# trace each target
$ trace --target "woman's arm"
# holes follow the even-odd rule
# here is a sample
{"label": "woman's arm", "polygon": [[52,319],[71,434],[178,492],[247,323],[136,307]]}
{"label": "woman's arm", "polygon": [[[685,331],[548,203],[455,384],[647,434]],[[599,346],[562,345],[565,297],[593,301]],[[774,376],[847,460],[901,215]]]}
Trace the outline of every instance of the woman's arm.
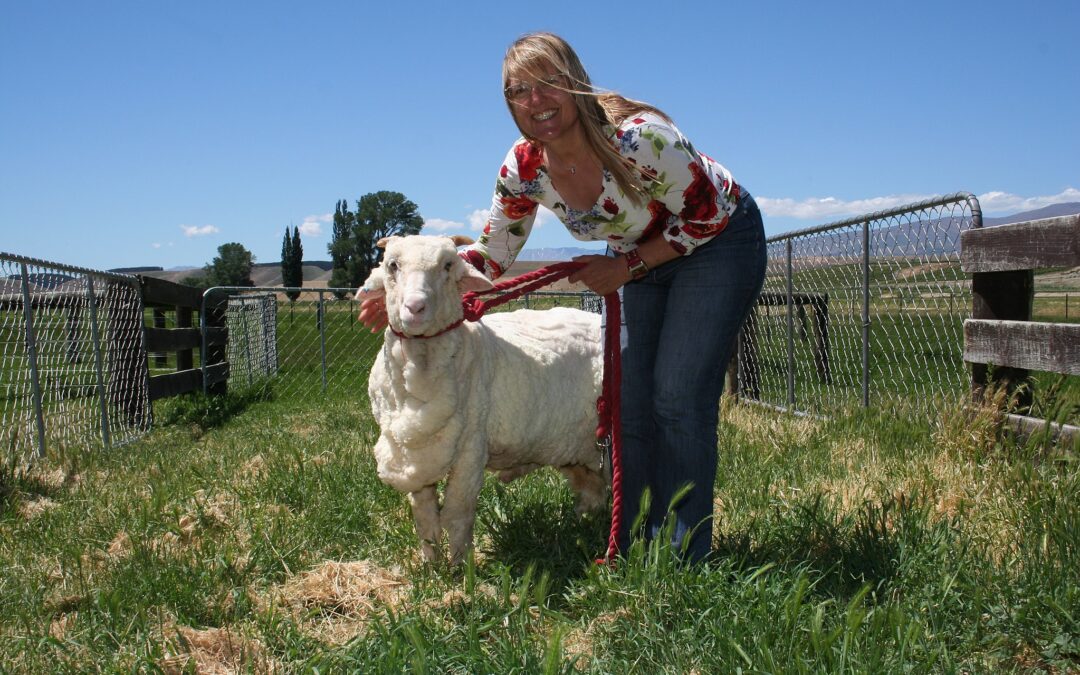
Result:
{"label": "woman's arm", "polygon": [[[584,262],[586,266],[569,276],[568,280],[572,283],[581,282],[592,291],[601,296],[605,296],[616,291],[622,286],[632,280],[629,264],[626,255],[619,255],[614,257],[601,255],[586,255],[573,258],[574,262]],[[650,270],[681,256],[663,237],[654,237],[637,248],[638,255]]]}

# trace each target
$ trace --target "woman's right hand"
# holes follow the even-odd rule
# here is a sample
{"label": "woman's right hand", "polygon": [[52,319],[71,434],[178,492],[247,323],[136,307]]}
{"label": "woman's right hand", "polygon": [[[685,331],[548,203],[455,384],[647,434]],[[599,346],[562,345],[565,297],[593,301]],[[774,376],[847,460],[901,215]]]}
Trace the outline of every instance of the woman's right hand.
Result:
{"label": "woman's right hand", "polygon": [[361,302],[361,308],[358,319],[374,333],[380,332],[386,328],[388,324],[388,317],[384,297],[367,298]]}

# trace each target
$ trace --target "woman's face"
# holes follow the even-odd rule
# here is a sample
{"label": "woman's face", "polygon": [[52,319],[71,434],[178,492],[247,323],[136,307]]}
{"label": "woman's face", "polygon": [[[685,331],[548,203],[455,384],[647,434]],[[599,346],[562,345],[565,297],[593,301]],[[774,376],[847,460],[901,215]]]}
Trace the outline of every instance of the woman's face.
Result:
{"label": "woman's face", "polygon": [[552,65],[535,74],[523,73],[519,76],[511,76],[505,93],[519,128],[528,136],[542,143],[546,143],[559,139],[578,123],[578,112],[571,93],[565,90],[569,88],[569,80]]}

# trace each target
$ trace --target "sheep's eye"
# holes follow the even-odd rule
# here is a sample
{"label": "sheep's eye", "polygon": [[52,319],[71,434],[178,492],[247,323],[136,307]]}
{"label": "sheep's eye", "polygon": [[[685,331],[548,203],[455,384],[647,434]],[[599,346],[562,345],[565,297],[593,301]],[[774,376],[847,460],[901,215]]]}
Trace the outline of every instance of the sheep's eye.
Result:
{"label": "sheep's eye", "polygon": [[388,269],[391,274],[395,274],[398,270],[398,265],[396,261],[392,260],[388,264]]}
{"label": "sheep's eye", "polygon": [[452,261],[447,261],[444,266],[444,270],[448,272],[451,270],[452,265]]}

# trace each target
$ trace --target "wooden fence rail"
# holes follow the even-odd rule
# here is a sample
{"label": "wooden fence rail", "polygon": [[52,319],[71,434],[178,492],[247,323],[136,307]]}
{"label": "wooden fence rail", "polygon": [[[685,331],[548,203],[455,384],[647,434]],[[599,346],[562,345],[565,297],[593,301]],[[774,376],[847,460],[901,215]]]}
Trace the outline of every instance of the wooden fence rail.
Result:
{"label": "wooden fence rail", "polygon": [[[201,353],[201,361],[205,361],[208,384],[212,386],[224,382],[228,376],[228,366],[224,359],[227,336],[222,313],[207,312],[211,320],[206,330],[205,343],[199,326],[194,324],[199,314],[202,297],[202,290],[155,278],[139,275],[144,305],[154,310],[155,326],[144,328],[148,353],[154,354],[176,353],[176,372],[150,376],[149,381],[149,397],[151,401],[203,389],[203,369],[194,366],[194,350],[206,348],[206,353]],[[176,311],[176,328],[164,328],[164,310]],[[214,326],[212,319],[220,314],[221,321]]]}
{"label": "wooden fence rail", "polygon": [[[1019,410],[1026,411],[1031,405],[1031,391],[1019,386],[1026,381],[1031,370],[1080,375],[1080,324],[1031,322],[1034,291],[1034,270],[1038,268],[1080,266],[1080,214],[985,228],[970,229],[961,233],[961,264],[963,271],[972,274],[973,313],[964,326],[964,359],[972,365],[972,394],[980,401],[987,386],[996,383],[1018,393]],[[1055,436],[1071,442],[1080,436],[1080,427],[1057,424],[1015,413],[1008,418],[1023,434],[1050,426]],[[989,365],[995,366],[991,381]]]}

